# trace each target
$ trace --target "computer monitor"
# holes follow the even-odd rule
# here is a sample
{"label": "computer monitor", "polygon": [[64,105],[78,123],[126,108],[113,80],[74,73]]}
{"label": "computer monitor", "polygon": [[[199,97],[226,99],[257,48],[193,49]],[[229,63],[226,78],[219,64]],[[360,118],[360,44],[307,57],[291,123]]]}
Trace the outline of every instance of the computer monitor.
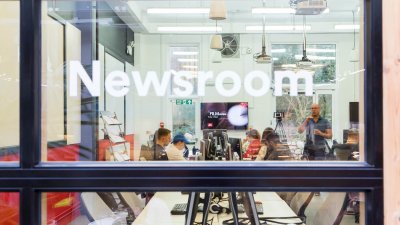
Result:
{"label": "computer monitor", "polygon": [[212,160],[212,158],[210,154],[209,153],[210,146],[211,144],[211,140],[209,139],[203,139],[201,140],[200,141],[200,152],[202,156],[200,160]]}
{"label": "computer monitor", "polygon": [[242,159],[242,146],[241,139],[239,138],[229,138],[228,141],[230,143],[232,150],[232,155],[235,151],[237,153],[241,161]]}
{"label": "computer monitor", "polygon": [[208,150],[208,154],[215,157],[224,157],[225,151],[227,147],[228,141],[227,129],[206,129],[204,130],[203,131],[203,138],[211,140],[211,145],[209,149]]}

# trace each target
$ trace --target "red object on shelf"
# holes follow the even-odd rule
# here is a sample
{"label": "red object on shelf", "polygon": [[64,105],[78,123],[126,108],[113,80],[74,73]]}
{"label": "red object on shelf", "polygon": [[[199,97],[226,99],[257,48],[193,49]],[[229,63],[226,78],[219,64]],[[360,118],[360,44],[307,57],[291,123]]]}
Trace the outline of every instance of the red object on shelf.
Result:
{"label": "red object on shelf", "polygon": [[[109,140],[105,139],[103,139],[98,141],[98,161],[103,161],[107,160],[105,158],[106,150],[109,148],[110,144]],[[125,135],[124,139],[130,143],[130,160],[134,160],[134,134],[128,134],[130,135]]]}

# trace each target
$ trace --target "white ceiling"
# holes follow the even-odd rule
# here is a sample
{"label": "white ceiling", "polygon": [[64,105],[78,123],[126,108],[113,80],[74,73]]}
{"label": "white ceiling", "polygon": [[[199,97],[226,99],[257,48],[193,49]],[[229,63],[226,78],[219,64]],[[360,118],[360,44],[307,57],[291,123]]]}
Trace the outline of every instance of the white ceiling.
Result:
{"label": "white ceiling", "polygon": [[[157,33],[157,26],[215,26],[215,21],[210,20],[207,14],[147,14],[147,8],[192,8],[194,7],[209,8],[210,4],[210,0],[165,0],[161,1],[149,0],[135,1],[137,0],[131,0],[127,1],[110,1],[109,4],[120,17],[131,26],[131,28],[138,32],[151,33]],[[307,25],[311,25],[311,30],[307,33],[329,33],[352,32],[354,30],[334,30],[334,24],[353,24],[353,16],[352,11],[355,11],[355,24],[359,24],[359,18],[363,14],[359,12],[360,4],[360,0],[327,0],[327,4],[330,12],[318,15],[311,15],[306,17]],[[227,11],[228,11],[227,19],[218,22],[218,26],[222,26],[222,33],[249,33],[244,27],[251,25],[262,26],[262,14],[252,14],[250,9],[263,6],[262,0],[226,0]],[[266,21],[266,25],[302,25],[303,16],[290,14],[265,14]],[[289,0],[265,0],[265,7],[274,8],[289,8]]]}

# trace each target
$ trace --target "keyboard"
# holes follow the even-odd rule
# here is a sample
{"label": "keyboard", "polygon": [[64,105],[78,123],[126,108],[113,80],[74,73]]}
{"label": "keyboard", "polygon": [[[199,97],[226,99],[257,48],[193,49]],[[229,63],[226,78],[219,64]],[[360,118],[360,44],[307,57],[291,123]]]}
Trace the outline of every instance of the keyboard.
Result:
{"label": "keyboard", "polygon": [[[263,206],[261,202],[257,202],[256,205],[257,214],[261,214],[265,213],[263,211]],[[245,212],[243,204],[238,204],[238,213],[243,213]]]}
{"label": "keyboard", "polygon": [[171,215],[184,215],[186,213],[187,203],[178,203],[177,205],[176,203],[171,211]]}

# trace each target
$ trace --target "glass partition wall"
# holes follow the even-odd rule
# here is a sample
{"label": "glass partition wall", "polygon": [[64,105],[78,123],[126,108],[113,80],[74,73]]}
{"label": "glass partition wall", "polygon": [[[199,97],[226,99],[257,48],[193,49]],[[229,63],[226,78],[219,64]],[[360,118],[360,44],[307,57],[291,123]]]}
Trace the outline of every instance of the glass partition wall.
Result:
{"label": "glass partition wall", "polygon": [[[89,2],[42,1],[42,79],[46,86],[42,93],[42,161],[88,161],[127,162],[134,164],[140,161],[158,161],[165,163],[176,160],[221,161],[252,161],[263,164],[278,160],[303,161],[332,161],[361,162],[365,160],[362,139],[364,133],[363,106],[364,56],[360,50],[365,45],[362,36],[365,17],[362,1],[355,0],[350,2],[331,1],[328,6],[324,0],[317,6],[305,6],[300,3],[249,1],[226,1],[224,18],[215,19],[210,11],[210,2],[187,1],[190,7],[182,8],[180,1],[172,1],[168,4],[158,1],[131,1],[120,3],[109,1],[91,2],[91,10],[87,9]],[[181,133],[185,137],[185,148],[179,149],[155,134],[159,128],[169,129],[171,138]],[[165,154],[174,150],[179,157],[158,157],[160,150]],[[215,47],[215,40],[220,46]]]}
{"label": "glass partition wall", "polygon": [[[18,213],[20,224],[198,224],[258,224],[282,222],[296,224],[332,224],[321,216],[332,212],[333,224],[383,224],[382,204],[382,60],[381,45],[381,2],[367,0],[363,1],[303,1],[284,2],[219,0],[204,1],[37,1],[22,1],[19,8],[21,31],[19,53],[21,79],[20,84],[20,168],[0,167],[1,192],[19,192],[19,204],[11,202],[13,210],[23,205]],[[215,15],[215,10],[225,12],[220,15]],[[299,205],[306,210],[299,214]]]}

